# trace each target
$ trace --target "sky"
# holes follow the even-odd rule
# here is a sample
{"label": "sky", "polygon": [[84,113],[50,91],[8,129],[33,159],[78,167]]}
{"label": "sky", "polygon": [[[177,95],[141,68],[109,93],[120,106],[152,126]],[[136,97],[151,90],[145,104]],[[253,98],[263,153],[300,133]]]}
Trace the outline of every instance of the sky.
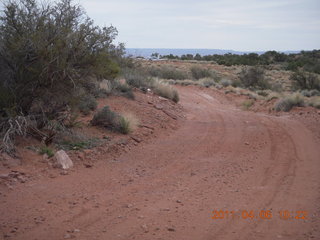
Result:
{"label": "sky", "polygon": [[293,50],[307,50],[320,49],[320,0],[78,0],[95,23],[101,26],[115,26],[119,32],[117,41],[125,43],[127,48],[176,48],[223,49],[242,51],[261,51],[274,50],[278,51]]}

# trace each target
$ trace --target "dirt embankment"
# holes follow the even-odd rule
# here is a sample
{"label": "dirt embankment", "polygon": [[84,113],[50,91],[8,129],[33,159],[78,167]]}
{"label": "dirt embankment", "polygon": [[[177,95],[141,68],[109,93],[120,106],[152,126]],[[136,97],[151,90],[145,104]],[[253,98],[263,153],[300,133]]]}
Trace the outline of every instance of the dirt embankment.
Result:
{"label": "dirt embankment", "polygon": [[[8,239],[154,239],[304,239],[320,239],[319,203],[320,198],[319,185],[320,151],[319,147],[320,116],[318,110],[300,110],[295,114],[282,114],[278,116],[261,112],[242,111],[222,93],[218,91],[193,87],[178,87],[184,112],[178,109],[178,117],[173,116],[176,106],[172,104],[172,111],[164,112],[172,103],[162,103],[160,98],[146,99],[149,95],[139,95],[136,102],[118,102],[119,99],[106,100],[116,111],[134,110],[146,127],[139,128],[134,137],[143,140],[139,145],[132,137],[128,141],[137,146],[113,156],[101,147],[99,151],[104,154],[83,155],[83,159],[90,158],[95,164],[90,168],[80,167],[66,175],[39,176],[24,183],[16,183],[11,190],[3,187],[0,197],[1,208],[0,223],[3,238]],[[283,219],[283,211],[288,211],[293,218]],[[144,136],[144,133],[152,130],[155,135]],[[212,211],[223,211],[223,215]],[[267,216],[261,211],[269,211]],[[86,131],[99,131],[91,129]]]}

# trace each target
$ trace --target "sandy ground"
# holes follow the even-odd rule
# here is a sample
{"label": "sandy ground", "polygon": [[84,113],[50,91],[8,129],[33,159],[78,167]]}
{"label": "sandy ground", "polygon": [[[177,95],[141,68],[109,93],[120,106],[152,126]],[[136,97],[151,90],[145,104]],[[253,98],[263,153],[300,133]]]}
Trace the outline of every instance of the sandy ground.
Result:
{"label": "sandy ground", "polygon": [[[0,230],[2,239],[46,239],[50,240],[65,239],[123,239],[155,239],[200,240],[227,239],[320,239],[320,179],[319,175],[320,163],[319,139],[312,129],[290,115],[273,116],[266,113],[257,113],[241,110],[228,102],[220,93],[205,91],[192,87],[179,87],[181,103],[185,111],[185,118],[178,118],[178,128],[174,131],[164,131],[155,138],[151,138],[117,157],[110,160],[107,155],[101,157],[92,168],[80,168],[67,175],[55,177],[40,177],[15,186],[13,190],[3,190],[0,196]],[[319,129],[320,122],[316,120],[314,128]],[[288,218],[282,219],[284,211],[286,211]]]}

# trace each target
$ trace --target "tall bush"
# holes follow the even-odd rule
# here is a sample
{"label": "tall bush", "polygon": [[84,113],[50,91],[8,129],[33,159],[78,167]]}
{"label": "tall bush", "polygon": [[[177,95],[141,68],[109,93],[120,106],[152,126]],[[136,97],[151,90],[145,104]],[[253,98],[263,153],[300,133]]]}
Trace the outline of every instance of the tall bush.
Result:
{"label": "tall bush", "polygon": [[[88,80],[87,76],[95,76],[99,78],[114,78],[120,70],[117,64],[117,56],[122,53],[122,45],[116,46],[113,42],[118,32],[113,26],[101,28],[94,25],[93,21],[87,16],[81,6],[73,4],[71,0],[63,0],[53,3],[46,2],[40,3],[35,0],[12,0],[4,2],[4,9],[0,14],[0,92],[5,91],[7,95],[2,103],[7,108],[13,109],[16,114],[44,113],[48,115],[54,115],[59,109],[68,104],[73,95],[84,82]],[[9,115],[9,111],[4,111],[1,115]]]}

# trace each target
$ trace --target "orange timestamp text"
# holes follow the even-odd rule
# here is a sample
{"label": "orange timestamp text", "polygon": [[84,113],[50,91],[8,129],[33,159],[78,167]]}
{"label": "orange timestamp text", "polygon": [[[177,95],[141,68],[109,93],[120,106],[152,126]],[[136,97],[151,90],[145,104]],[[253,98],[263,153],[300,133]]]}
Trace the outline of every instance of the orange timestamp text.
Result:
{"label": "orange timestamp text", "polygon": [[211,216],[211,218],[215,220],[218,219],[246,219],[250,220],[257,219],[269,220],[273,218],[273,217],[277,217],[281,219],[282,220],[293,220],[291,219],[299,220],[303,220],[307,219],[308,213],[307,211],[302,211],[300,210],[296,211],[282,210],[274,212],[271,210],[261,210],[257,211],[251,210],[236,210],[238,211],[233,210],[229,211],[230,210],[213,210]]}

